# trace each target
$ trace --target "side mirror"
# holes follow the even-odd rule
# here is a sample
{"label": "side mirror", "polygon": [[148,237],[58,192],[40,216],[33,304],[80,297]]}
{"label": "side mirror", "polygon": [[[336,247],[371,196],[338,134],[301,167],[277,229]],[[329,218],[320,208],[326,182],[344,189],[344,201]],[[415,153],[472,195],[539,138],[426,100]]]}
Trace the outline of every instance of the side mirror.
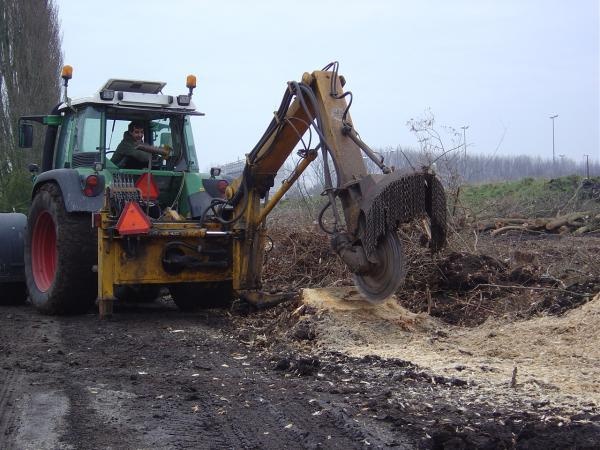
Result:
{"label": "side mirror", "polygon": [[32,124],[26,123],[21,123],[19,126],[19,148],[31,148],[33,144],[33,128]]}
{"label": "side mirror", "polygon": [[28,170],[31,174],[35,176],[39,171],[39,167],[38,165],[34,163],[30,163],[29,165],[28,163]]}

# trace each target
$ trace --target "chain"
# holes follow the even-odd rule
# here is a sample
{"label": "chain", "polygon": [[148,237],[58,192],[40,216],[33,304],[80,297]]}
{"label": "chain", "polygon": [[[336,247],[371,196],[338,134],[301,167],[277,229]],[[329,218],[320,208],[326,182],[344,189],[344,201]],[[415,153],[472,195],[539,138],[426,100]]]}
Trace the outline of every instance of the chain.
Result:
{"label": "chain", "polygon": [[419,217],[429,215],[431,221],[432,235],[432,250],[437,251],[443,247],[446,237],[446,200],[443,187],[438,179],[434,175],[419,173],[401,176],[386,185],[370,202],[367,208],[363,208],[366,220],[366,227],[363,231],[362,243],[368,257],[374,256],[379,239],[390,230],[394,230],[402,223],[407,223]]}

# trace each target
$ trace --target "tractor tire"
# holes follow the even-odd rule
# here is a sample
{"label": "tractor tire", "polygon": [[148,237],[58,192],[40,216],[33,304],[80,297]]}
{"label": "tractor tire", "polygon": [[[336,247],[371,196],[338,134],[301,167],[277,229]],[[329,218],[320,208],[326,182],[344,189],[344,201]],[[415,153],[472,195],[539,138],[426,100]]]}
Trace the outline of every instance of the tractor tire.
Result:
{"label": "tractor tire", "polygon": [[213,283],[182,283],[174,284],[169,287],[172,299],[181,311],[189,312],[202,309],[217,308],[226,308],[231,305],[233,298],[233,291],[231,282],[217,282]]}
{"label": "tractor tire", "polygon": [[28,230],[25,241],[25,271],[27,286],[32,304],[42,313],[52,315],[86,313],[97,297],[97,276],[92,269],[97,262],[97,233],[91,225],[90,213],[67,213],[60,188],[51,182],[42,186],[33,198],[28,217]]}
{"label": "tractor tire", "polygon": [[2,291],[0,298],[0,305],[19,305],[24,304],[27,298],[27,291],[26,286],[24,282],[12,282],[0,284],[0,287]]}

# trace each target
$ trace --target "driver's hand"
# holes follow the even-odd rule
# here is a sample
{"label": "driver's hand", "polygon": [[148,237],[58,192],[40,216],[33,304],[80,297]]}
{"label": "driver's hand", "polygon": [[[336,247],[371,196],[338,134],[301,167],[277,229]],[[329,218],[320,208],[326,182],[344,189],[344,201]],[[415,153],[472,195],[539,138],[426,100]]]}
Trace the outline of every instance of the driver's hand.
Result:
{"label": "driver's hand", "polygon": [[164,156],[165,159],[169,159],[173,154],[173,149],[170,145],[164,144],[162,147],[168,152],[166,156]]}

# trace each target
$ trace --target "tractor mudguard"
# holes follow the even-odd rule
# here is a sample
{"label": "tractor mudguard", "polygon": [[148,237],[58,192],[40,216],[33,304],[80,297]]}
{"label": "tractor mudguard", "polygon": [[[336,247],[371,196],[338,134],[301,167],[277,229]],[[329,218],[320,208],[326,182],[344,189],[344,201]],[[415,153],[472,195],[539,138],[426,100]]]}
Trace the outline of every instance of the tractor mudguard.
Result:
{"label": "tractor mudguard", "polygon": [[24,281],[24,241],[27,219],[24,214],[16,213],[2,213],[0,216],[0,283],[11,283]]}
{"label": "tractor mudguard", "polygon": [[56,169],[41,173],[36,179],[33,191],[32,198],[34,197],[39,187],[48,182],[55,182],[59,187],[61,191],[66,211],[69,212],[94,212],[98,211],[102,208],[104,199],[103,193],[105,180],[103,175],[97,174],[100,181],[100,185],[97,190],[99,194],[92,197],[85,196],[83,192],[83,186],[84,180],[77,170],[64,168],[62,169]]}

